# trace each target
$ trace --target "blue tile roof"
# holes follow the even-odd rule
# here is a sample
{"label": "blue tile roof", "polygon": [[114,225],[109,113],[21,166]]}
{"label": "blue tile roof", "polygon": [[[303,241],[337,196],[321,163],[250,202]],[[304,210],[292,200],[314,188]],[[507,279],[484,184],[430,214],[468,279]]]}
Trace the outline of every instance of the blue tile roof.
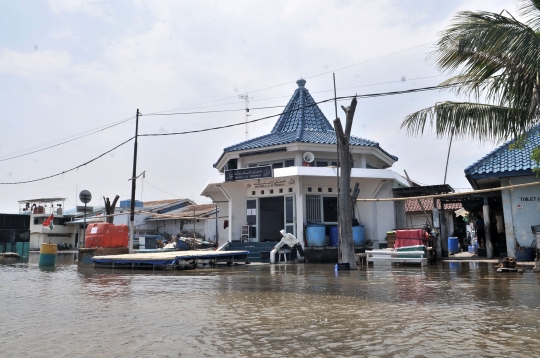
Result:
{"label": "blue tile roof", "polygon": [[528,132],[528,136],[522,149],[510,149],[510,145],[516,141],[510,141],[499,147],[476,162],[465,169],[465,174],[473,179],[503,177],[518,174],[523,175],[532,174],[532,170],[535,166],[534,162],[530,157],[533,149],[540,146],[540,125],[537,125]]}
{"label": "blue tile roof", "polygon": [[[298,86],[275,125],[270,134],[265,135],[248,140],[225,148],[223,152],[229,152],[287,144],[297,142],[321,144],[336,144],[336,135],[334,130],[330,123],[324,115],[305,86],[306,81],[301,79],[296,82]],[[351,136],[350,141],[351,145],[376,147],[391,158],[397,161],[397,157],[392,155],[380,148],[379,143],[369,140],[357,137]]]}

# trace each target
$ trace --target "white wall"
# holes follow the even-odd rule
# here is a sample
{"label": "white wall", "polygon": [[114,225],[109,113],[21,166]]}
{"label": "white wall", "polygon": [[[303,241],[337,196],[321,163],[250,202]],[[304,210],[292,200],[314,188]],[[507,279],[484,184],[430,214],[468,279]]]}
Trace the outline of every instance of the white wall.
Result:
{"label": "white wall", "polygon": [[[515,241],[517,240],[520,246],[525,247],[529,247],[535,243],[535,239],[531,229],[532,225],[540,225],[540,186],[529,186],[531,187],[517,188],[502,191],[502,195],[504,218],[507,246],[507,254],[511,257],[515,257]],[[504,186],[529,183],[538,181],[537,177],[533,175],[519,177],[501,178],[501,185]]]}

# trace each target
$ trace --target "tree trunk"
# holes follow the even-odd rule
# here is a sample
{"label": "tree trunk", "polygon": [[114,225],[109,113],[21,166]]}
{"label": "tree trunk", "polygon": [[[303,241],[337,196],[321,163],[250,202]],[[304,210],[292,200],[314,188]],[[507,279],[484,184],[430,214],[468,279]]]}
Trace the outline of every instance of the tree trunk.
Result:
{"label": "tree trunk", "polygon": [[340,118],[334,119],[334,126],[336,133],[336,138],[340,159],[339,167],[340,175],[339,179],[340,189],[338,194],[339,198],[339,209],[338,230],[340,239],[339,243],[342,263],[349,263],[351,269],[357,269],[354,249],[354,245],[352,231],[352,223],[353,205],[350,192],[351,187],[350,182],[352,163],[352,159],[350,151],[349,142],[350,135],[355,109],[358,102],[355,97],[348,108],[342,107],[346,114],[346,125],[344,133]]}
{"label": "tree trunk", "polygon": [[[120,195],[116,195],[111,205],[109,198],[102,197],[104,198],[105,210],[105,214],[108,215],[113,215],[115,210],[116,205]],[[107,216],[106,218],[106,222],[112,224],[113,224],[114,218],[113,216]]]}

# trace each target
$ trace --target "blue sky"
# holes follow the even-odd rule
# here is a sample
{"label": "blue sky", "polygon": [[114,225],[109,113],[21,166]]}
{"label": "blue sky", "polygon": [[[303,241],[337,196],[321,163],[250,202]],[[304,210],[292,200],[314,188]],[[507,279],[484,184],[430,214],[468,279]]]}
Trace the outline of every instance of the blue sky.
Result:
{"label": "blue sky", "polygon": [[[435,85],[445,78],[425,59],[438,32],[444,29],[456,12],[462,10],[515,11],[515,1],[437,1],[433,0],[323,1],[123,1],[119,2],[53,0],[49,1],[2,1],[0,5],[0,98],[2,106],[0,140],[0,182],[24,181],[60,172],[89,160],[132,136],[135,127],[132,121],[67,144],[16,159],[2,160],[16,154],[133,116],[137,107],[144,113],[181,108],[202,110],[243,108],[243,104],[236,95],[253,90],[252,107],[285,105],[296,87],[295,81],[302,76],[308,80],[306,86],[316,100],[331,98],[332,74],[319,74],[355,64],[361,64],[336,72],[338,95],[372,93]],[[244,127],[184,136],[145,138],[140,140],[138,171],[146,170],[146,184],[138,186],[137,198],[145,200],[166,199],[172,195],[206,201],[198,195],[215,170],[212,166],[223,148],[244,140]],[[413,179],[428,184],[442,183],[448,142],[431,136],[409,138],[398,128],[405,115],[443,100],[455,99],[450,93],[430,92],[360,101],[352,134],[380,142],[384,149],[400,158],[393,169],[402,175],[405,168]],[[53,196],[68,197],[67,207],[75,205],[76,190],[87,189],[94,193],[93,205],[99,205],[101,195],[129,199],[133,144],[128,144],[92,164],[62,176],[31,184],[0,186],[0,213],[17,211],[17,200]],[[243,112],[226,112],[218,114],[141,118],[140,133],[161,133],[196,129],[244,121]],[[457,188],[469,187],[462,170],[493,149],[493,143],[454,142],[449,166],[448,183]],[[250,126],[250,138],[268,133],[277,119],[269,119]],[[279,109],[252,110],[251,119],[279,113]],[[333,105],[325,104],[320,107],[329,119],[333,118]]]}

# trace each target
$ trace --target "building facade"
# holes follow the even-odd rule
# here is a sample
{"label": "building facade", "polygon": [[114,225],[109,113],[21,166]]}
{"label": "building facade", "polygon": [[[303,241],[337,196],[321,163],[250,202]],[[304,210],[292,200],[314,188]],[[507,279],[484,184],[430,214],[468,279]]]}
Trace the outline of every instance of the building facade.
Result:
{"label": "building facade", "polygon": [[[336,134],[330,123],[319,108],[305,86],[306,81],[302,79],[297,81],[298,86],[270,134],[252,139],[227,147],[214,165],[221,175],[221,179],[209,182],[201,195],[211,198],[219,207],[219,236],[221,244],[232,241],[269,242],[279,241],[281,236],[279,231],[283,229],[297,237],[300,241],[304,243],[306,224],[317,223],[329,226],[337,225],[337,172],[339,164],[336,151]],[[358,182],[360,186],[360,198],[384,198],[393,197],[393,188],[407,186],[406,180],[389,169],[399,159],[381,148],[376,142],[351,135],[350,139],[353,165],[351,176],[351,186]],[[403,202],[358,202],[355,207],[354,214],[360,224],[365,226],[365,235],[373,241],[375,247],[385,240],[387,231],[397,227],[405,227],[405,211]]]}

